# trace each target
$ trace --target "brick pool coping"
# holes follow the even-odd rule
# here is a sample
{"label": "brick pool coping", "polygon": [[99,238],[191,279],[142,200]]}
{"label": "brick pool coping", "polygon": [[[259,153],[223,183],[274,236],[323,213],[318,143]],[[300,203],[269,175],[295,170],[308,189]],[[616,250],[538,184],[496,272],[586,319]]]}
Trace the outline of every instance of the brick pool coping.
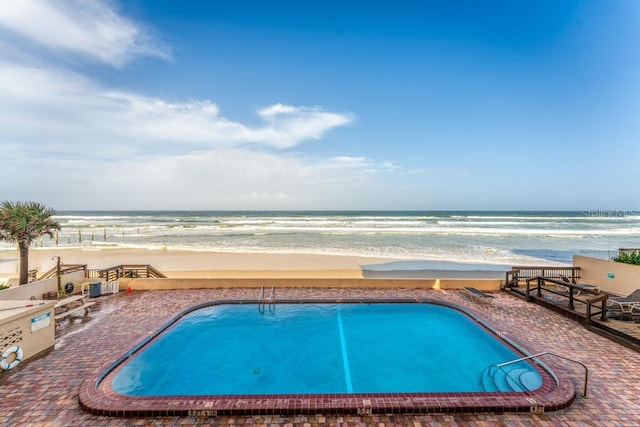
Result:
{"label": "brick pool coping", "polygon": [[[535,412],[542,413],[565,408],[573,402],[575,395],[573,384],[561,375],[549,373],[543,365],[534,365],[543,378],[541,388],[527,392],[389,393],[311,394],[179,396],[130,396],[117,393],[111,387],[112,380],[130,357],[150,343],[159,335],[187,314],[202,308],[218,305],[233,304],[258,305],[259,300],[220,300],[195,305],[184,310],[113,363],[102,366],[97,376],[92,375],[83,382],[79,391],[79,401],[83,409],[94,414],[106,416],[193,416],[303,414],[351,414],[364,415],[402,413]],[[311,299],[279,300],[277,304],[317,303],[321,304],[332,303],[360,304],[385,303],[424,303],[445,306],[461,312],[489,331],[493,337],[523,356],[530,355],[516,341],[502,339],[491,325],[467,308],[435,299],[339,299]]]}

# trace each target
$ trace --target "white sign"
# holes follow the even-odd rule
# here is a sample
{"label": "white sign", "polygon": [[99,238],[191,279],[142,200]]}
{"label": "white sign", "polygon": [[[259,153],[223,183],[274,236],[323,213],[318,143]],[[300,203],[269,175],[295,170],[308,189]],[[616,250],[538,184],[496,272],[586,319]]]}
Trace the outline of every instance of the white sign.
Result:
{"label": "white sign", "polygon": [[51,312],[47,312],[39,316],[31,318],[31,331],[32,333],[44,328],[48,327],[51,323]]}

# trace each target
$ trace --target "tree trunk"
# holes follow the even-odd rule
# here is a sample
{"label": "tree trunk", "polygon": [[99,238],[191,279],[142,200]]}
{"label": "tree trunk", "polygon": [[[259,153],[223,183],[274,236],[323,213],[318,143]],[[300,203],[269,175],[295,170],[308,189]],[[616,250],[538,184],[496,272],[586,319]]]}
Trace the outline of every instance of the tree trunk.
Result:
{"label": "tree trunk", "polygon": [[22,285],[28,283],[28,256],[29,246],[27,243],[19,242],[20,267],[19,270],[19,284]]}

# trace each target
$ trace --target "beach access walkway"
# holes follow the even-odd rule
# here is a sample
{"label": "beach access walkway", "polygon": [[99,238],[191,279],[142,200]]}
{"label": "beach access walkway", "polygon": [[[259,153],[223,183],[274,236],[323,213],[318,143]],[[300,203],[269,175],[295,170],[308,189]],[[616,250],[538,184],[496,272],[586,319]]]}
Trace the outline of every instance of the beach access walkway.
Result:
{"label": "beach access walkway", "polygon": [[546,413],[386,415],[331,415],[327,414],[288,416],[277,415],[203,418],[198,417],[113,418],[90,414],[79,408],[78,391],[80,384],[106,364],[114,361],[182,310],[204,301],[234,299],[257,299],[258,289],[211,289],[164,291],[135,291],[96,298],[96,303],[87,317],[66,319],[57,329],[55,350],[20,365],[10,371],[0,373],[0,388],[5,396],[0,402],[0,417],[5,425],[82,426],[176,425],[329,426],[427,426],[436,425],[459,426],[625,426],[640,425],[640,401],[636,398],[640,379],[640,357],[632,350],[587,330],[578,323],[561,315],[503,292],[495,293],[493,304],[478,304],[468,299],[461,290],[387,289],[314,289],[284,288],[277,291],[281,299],[321,299],[382,298],[439,299],[465,308],[484,319],[503,335],[516,341],[532,353],[547,351],[568,355],[589,366],[589,398],[580,396],[583,385],[583,372],[573,364],[554,363],[574,384],[577,394],[574,403],[564,410]]}

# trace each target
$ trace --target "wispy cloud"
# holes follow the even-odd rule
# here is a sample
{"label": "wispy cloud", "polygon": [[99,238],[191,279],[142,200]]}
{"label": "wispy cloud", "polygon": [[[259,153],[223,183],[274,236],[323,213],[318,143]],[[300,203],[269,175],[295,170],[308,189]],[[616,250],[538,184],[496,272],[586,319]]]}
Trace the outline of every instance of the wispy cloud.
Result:
{"label": "wispy cloud", "polygon": [[151,56],[168,59],[172,54],[170,48],[152,35],[143,25],[120,15],[112,8],[112,4],[99,0],[19,0],[19,1],[0,1],[0,26],[18,35],[50,49],[68,51],[91,58],[98,61],[119,67],[136,56]]}
{"label": "wispy cloud", "polygon": [[[315,108],[275,105],[257,112],[267,122],[261,126],[248,126],[221,116],[217,106],[209,100],[173,102],[129,92],[107,89],[80,75],[67,71],[20,66],[0,63],[0,138],[7,140],[36,140],[46,148],[67,151],[81,151],[98,150],[104,144],[127,146],[126,151],[170,150],[179,153],[229,145],[258,144],[278,148],[288,148],[309,140],[319,139],[333,128],[347,124],[353,120],[353,114],[328,112]],[[277,115],[264,112],[278,110]]]}
{"label": "wispy cloud", "polygon": [[0,172],[0,194],[9,199],[24,199],[27,187],[29,198],[42,201],[60,209],[168,209],[290,209],[295,208],[318,209],[342,209],[375,204],[379,197],[378,189],[379,175],[363,171],[360,161],[309,158],[276,152],[267,152],[248,147],[221,147],[206,151],[177,155],[151,154],[147,156],[122,156],[117,160],[82,158],[52,158],[48,156],[35,156],[23,151],[24,147],[10,145],[3,154],[7,161]]}
{"label": "wispy cloud", "polygon": [[298,140],[306,140],[310,139],[315,140],[319,139],[323,136],[327,129],[344,125],[352,121],[355,117],[353,114],[335,113],[324,111],[318,107],[296,107],[288,105],[278,104],[263,109],[258,113],[268,122],[269,126],[260,134],[259,140],[268,141],[276,146],[283,148],[290,147],[296,145]]}

